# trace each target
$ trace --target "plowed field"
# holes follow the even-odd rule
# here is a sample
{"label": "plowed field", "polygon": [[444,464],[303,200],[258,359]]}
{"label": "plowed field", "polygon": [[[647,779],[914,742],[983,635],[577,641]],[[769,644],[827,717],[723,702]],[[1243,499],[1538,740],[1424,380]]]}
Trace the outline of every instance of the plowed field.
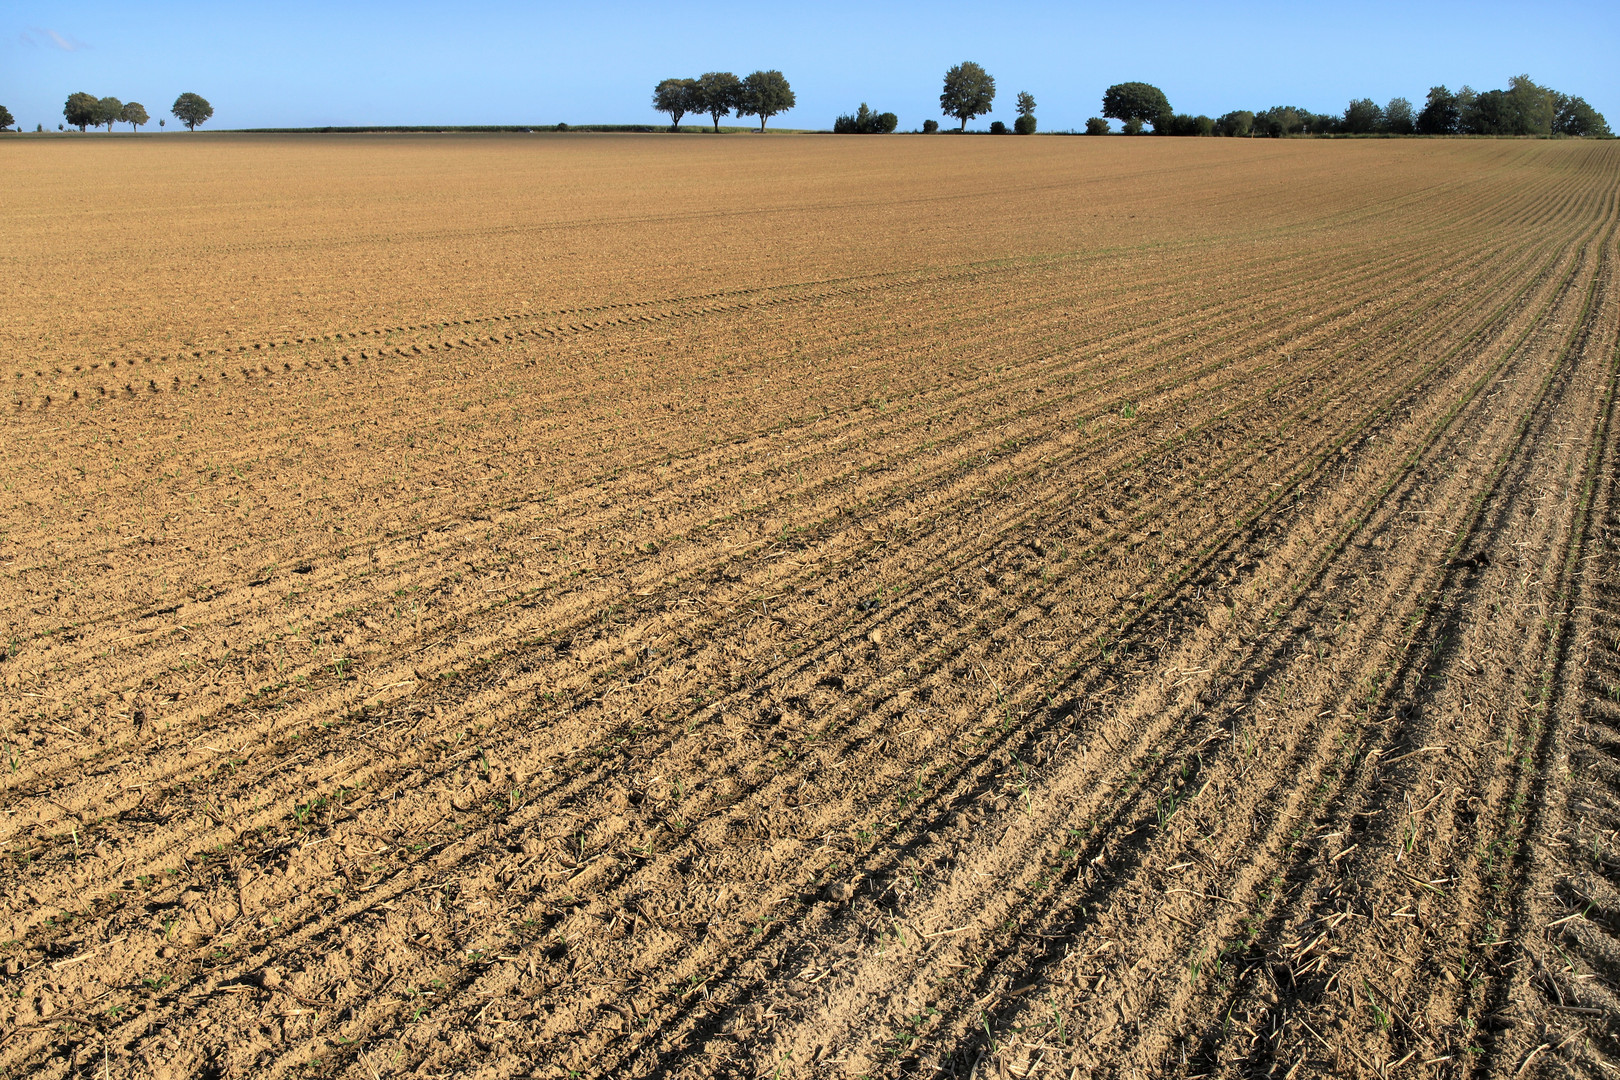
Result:
{"label": "plowed field", "polygon": [[8,140],[0,234],[1,463],[0,1074],[11,1077],[1600,1076],[1620,1067],[1620,536],[1614,419],[1620,347],[1620,145],[1612,142],[650,137]]}

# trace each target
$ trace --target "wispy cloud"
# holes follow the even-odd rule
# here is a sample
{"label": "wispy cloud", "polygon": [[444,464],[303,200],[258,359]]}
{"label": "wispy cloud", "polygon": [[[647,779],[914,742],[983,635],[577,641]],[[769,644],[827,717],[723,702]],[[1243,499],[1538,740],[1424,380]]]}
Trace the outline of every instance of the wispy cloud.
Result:
{"label": "wispy cloud", "polygon": [[49,28],[31,27],[20,35],[22,43],[53,48],[67,52],[74,52],[86,49],[91,46],[69,35],[65,35]]}

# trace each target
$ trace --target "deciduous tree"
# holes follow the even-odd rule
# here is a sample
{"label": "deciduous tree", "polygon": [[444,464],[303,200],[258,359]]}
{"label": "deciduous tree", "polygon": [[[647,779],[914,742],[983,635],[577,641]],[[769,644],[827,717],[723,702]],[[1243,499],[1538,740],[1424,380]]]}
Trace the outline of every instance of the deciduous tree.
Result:
{"label": "deciduous tree", "polygon": [[1561,134],[1580,137],[1611,137],[1611,132],[1603,115],[1591,107],[1583,98],[1577,96],[1563,100],[1555,122],[1555,130]]}
{"label": "deciduous tree", "polygon": [[1414,133],[1416,117],[1412,103],[1404,97],[1397,97],[1390,100],[1383,110],[1383,123],[1386,130],[1397,135],[1408,135]]}
{"label": "deciduous tree", "polygon": [[1458,98],[1443,85],[1430,88],[1425,105],[1416,118],[1416,129],[1418,133],[1428,135],[1449,135],[1457,132],[1459,119]]}
{"label": "deciduous tree", "polygon": [[688,113],[696,111],[702,103],[698,100],[699,86],[698,80],[687,78],[666,78],[656,86],[652,100],[656,110],[670,115],[672,122],[671,131],[678,131],[681,118]]}
{"label": "deciduous tree", "polygon": [[1364,98],[1352,100],[1346,108],[1343,117],[1344,130],[1353,134],[1365,134],[1374,131],[1382,120],[1383,111],[1374,101]]}
{"label": "deciduous tree", "polygon": [[1561,95],[1547,87],[1536,84],[1526,73],[1510,78],[1509,89],[1505,92],[1506,122],[1510,130],[1501,133],[1521,135],[1549,135],[1553,133],[1560,102]]}
{"label": "deciduous tree", "polygon": [[9,111],[6,107],[0,105],[0,130],[7,129],[16,123],[14,116]]}
{"label": "deciduous tree", "polygon": [[173,115],[187,126],[189,130],[194,130],[196,126],[205,122],[212,117],[214,110],[210,103],[199,95],[191,92],[187,92],[179,95],[173,105],[171,111]]}
{"label": "deciduous tree", "polygon": [[972,61],[965,61],[947,70],[939,99],[943,114],[959,119],[963,132],[969,119],[989,113],[996,93],[995,80],[981,65]]}
{"label": "deciduous tree", "polygon": [[711,116],[717,134],[720,118],[728,115],[738,106],[743,82],[731,72],[709,72],[698,78],[698,110]]}
{"label": "deciduous tree", "polygon": [[1086,122],[1085,133],[1088,135],[1106,135],[1110,133],[1110,128],[1107,120],[1101,117],[1090,117]]}
{"label": "deciduous tree", "polygon": [[1156,133],[1167,133],[1173,112],[1165,94],[1158,87],[1142,82],[1129,82],[1110,86],[1102,99],[1102,116],[1119,119],[1124,125],[1135,119],[1138,132],[1142,123],[1152,124]]}
{"label": "deciduous tree", "polygon": [[99,99],[93,95],[83,92],[75,92],[67,98],[63,112],[68,123],[84,132],[90,124],[98,122]]}
{"label": "deciduous tree", "polygon": [[772,69],[753,72],[743,80],[737,111],[738,116],[752,115],[760,117],[760,132],[765,132],[766,122],[770,117],[792,109],[796,103],[796,98],[787,80],[780,71]]}
{"label": "deciduous tree", "polygon": [[137,130],[139,126],[146,124],[150,118],[144,106],[138,102],[130,102],[123,105],[119,118],[120,122],[130,123],[133,131]]}
{"label": "deciduous tree", "polygon": [[96,109],[96,126],[105,125],[110,133],[115,123],[119,121],[123,108],[123,104],[117,97],[106,97],[99,99]]}
{"label": "deciduous tree", "polygon": [[1303,130],[1304,124],[1300,110],[1295,107],[1285,106],[1275,106],[1255,116],[1254,129],[1256,133],[1270,137],[1282,137],[1298,133]]}
{"label": "deciduous tree", "polygon": [[1252,111],[1238,110],[1223,115],[1215,123],[1216,133],[1222,136],[1235,137],[1248,137],[1253,135],[1256,117]]}

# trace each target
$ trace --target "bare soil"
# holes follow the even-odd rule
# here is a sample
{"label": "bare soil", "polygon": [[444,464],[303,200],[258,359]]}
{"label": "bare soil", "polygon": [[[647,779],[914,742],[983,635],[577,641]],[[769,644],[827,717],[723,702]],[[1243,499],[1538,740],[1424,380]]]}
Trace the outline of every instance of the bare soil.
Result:
{"label": "bare soil", "polygon": [[8,141],[0,322],[0,622],[0,1075],[65,1077],[1599,1076],[1620,1068],[1620,510],[1616,495],[1620,150],[1613,142],[651,137],[220,138]]}

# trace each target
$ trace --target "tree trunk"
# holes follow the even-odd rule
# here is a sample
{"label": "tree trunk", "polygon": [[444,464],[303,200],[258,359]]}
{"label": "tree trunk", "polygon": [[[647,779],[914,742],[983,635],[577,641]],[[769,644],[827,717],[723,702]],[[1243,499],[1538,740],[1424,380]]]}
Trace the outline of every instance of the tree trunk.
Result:
{"label": "tree trunk", "polygon": [[969,117],[963,116],[961,118],[961,125],[959,130],[965,134],[965,128],[968,118]]}

